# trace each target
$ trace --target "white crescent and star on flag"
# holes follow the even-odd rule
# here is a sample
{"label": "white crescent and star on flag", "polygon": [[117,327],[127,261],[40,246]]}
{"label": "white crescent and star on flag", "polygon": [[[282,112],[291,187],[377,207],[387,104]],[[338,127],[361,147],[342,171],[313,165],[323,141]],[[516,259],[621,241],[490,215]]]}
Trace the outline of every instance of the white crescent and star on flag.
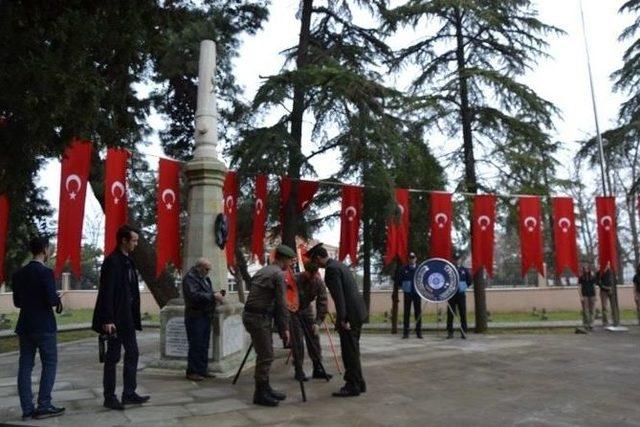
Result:
{"label": "white crescent and star on flag", "polygon": [[114,181],[111,186],[111,189],[110,189],[114,204],[119,204],[120,200],[124,199],[125,193],[125,187],[122,181]]}
{"label": "white crescent and star on flag", "polygon": [[[82,181],[80,177],[76,174],[70,174],[66,179],[65,184],[65,188],[67,191],[71,200],[75,200],[78,194],[82,187]],[[70,185],[71,183],[75,183],[75,187],[73,190]]]}
{"label": "white crescent and star on flag", "polygon": [[172,210],[174,204],[175,204],[176,200],[176,196],[175,192],[171,189],[165,189],[161,194],[161,199],[163,203],[164,203],[167,210]]}

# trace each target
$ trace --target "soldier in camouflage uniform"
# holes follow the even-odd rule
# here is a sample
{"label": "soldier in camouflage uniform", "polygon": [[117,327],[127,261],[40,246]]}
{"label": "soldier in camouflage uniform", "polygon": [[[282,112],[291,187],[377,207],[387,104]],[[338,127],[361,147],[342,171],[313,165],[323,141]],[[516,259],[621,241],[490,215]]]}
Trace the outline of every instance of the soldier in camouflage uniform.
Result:
{"label": "soldier in camouflage uniform", "polygon": [[269,383],[269,371],[274,357],[272,335],[272,323],[275,318],[278,331],[286,348],[290,343],[288,311],[285,304],[285,292],[286,288],[284,274],[295,257],[295,252],[287,246],[281,245],[276,248],[275,262],[259,270],[252,278],[249,295],[244,307],[243,318],[243,324],[250,335],[256,354],[254,403],[265,406],[277,406],[280,400],[284,400],[287,396],[272,389]]}
{"label": "soldier in camouflage uniform", "polygon": [[[308,261],[305,265],[305,271],[296,275],[296,281],[299,299],[299,309],[297,313],[291,315],[290,328],[292,340],[292,352],[295,371],[295,379],[299,381],[307,381],[308,379],[303,369],[304,355],[304,342],[306,341],[309,356],[313,363],[313,378],[330,379],[331,375],[325,373],[321,366],[320,328],[328,312],[327,290],[323,280],[318,273],[318,265]],[[311,304],[315,300],[315,314]],[[302,328],[306,328],[307,334],[305,335]]]}

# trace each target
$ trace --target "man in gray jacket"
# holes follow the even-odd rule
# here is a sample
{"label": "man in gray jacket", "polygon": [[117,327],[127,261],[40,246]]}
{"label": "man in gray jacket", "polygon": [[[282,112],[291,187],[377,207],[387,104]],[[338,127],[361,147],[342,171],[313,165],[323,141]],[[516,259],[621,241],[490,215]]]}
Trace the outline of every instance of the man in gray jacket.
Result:
{"label": "man in gray jacket", "polygon": [[342,397],[357,396],[361,393],[366,392],[366,384],[363,377],[361,368],[359,342],[362,325],[366,317],[366,306],[357,286],[355,279],[351,271],[345,264],[334,259],[329,258],[327,250],[320,243],[309,250],[307,254],[311,260],[325,270],[325,282],[334,302],[336,310],[336,327],[340,335],[342,357],[345,368],[345,385],[337,392],[332,395],[336,397]]}
{"label": "man in gray jacket", "polygon": [[214,292],[211,281],[208,276],[211,269],[211,262],[204,258],[200,258],[184,277],[182,284],[185,307],[185,324],[189,346],[186,378],[193,381],[200,381],[209,376],[207,372],[208,362],[208,351],[211,333],[211,323],[215,310],[216,302],[222,303],[224,299],[220,293]]}

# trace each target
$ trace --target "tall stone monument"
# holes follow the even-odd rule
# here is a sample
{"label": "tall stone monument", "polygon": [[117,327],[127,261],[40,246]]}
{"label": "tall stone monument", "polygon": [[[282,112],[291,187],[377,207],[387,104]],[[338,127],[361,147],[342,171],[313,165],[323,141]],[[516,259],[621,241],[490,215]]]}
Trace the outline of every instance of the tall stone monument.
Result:
{"label": "tall stone monument", "polygon": [[[210,276],[215,290],[228,290],[226,255],[215,243],[214,227],[215,217],[223,211],[223,200],[222,189],[227,167],[218,159],[217,146],[217,114],[214,79],[216,57],[214,41],[204,39],[200,46],[198,94],[195,121],[195,149],[193,159],[186,165],[185,172],[188,182],[188,212],[187,233],[183,261],[183,273],[193,266],[198,258],[205,257],[213,262]],[[213,320],[211,345],[209,349],[209,371],[218,376],[230,376],[239,365],[249,342],[249,338],[244,329],[241,319],[242,306],[234,296],[227,295],[227,303],[218,306]],[[170,301],[161,311],[161,358],[157,366],[168,368],[182,369],[186,368],[187,344],[184,322],[184,302],[181,297]]]}

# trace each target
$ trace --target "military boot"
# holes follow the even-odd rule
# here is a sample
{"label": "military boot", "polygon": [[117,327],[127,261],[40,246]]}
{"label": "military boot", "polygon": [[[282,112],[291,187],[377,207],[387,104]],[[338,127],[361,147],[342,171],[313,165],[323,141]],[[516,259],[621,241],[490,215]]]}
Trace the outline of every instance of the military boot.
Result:
{"label": "military boot", "polygon": [[282,401],[286,399],[286,394],[283,393],[273,389],[270,385],[271,384],[267,383],[267,390],[270,395],[270,396],[279,401]]}
{"label": "military boot", "polygon": [[268,382],[256,382],[256,386],[253,399],[253,403],[259,405],[273,407],[278,406],[279,402],[278,400],[271,396],[268,390]]}

